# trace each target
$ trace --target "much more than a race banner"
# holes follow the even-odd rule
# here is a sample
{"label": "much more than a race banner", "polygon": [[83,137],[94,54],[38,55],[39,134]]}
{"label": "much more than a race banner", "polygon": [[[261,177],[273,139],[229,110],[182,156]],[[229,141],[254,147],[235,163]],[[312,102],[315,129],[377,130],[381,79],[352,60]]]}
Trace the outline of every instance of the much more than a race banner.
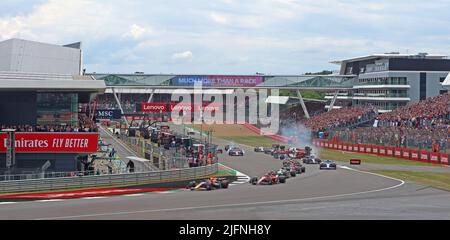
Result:
{"label": "much more than a race banner", "polygon": [[218,87],[220,86],[235,87],[250,87],[260,85],[263,81],[263,77],[259,76],[199,76],[193,75],[195,76],[178,76],[172,79],[171,80],[171,84],[177,86],[194,86],[195,83],[200,83],[204,86]]}
{"label": "much more than a race banner", "polygon": [[[15,133],[15,149],[17,153],[92,153],[97,151],[98,141],[98,133],[59,133]],[[7,139],[6,134],[0,134],[0,152],[6,152],[6,143]]]}

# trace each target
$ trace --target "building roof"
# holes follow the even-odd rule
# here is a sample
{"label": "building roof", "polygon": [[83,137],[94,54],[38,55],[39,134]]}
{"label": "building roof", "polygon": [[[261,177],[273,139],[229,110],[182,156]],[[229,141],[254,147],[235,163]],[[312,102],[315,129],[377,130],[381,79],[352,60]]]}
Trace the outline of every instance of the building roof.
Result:
{"label": "building roof", "polygon": [[390,52],[392,53],[374,54],[356,57],[348,59],[332,61],[329,63],[340,64],[344,62],[351,62],[358,61],[367,60],[375,58],[406,58],[427,59],[445,59],[449,56],[437,54],[420,53],[416,54],[401,54],[397,52]]}
{"label": "building roof", "polygon": [[92,76],[85,76],[62,74],[25,73],[21,72],[10,72],[0,71],[0,91],[9,90],[47,90],[70,91],[83,91],[104,92],[106,88],[104,81],[97,80]]}

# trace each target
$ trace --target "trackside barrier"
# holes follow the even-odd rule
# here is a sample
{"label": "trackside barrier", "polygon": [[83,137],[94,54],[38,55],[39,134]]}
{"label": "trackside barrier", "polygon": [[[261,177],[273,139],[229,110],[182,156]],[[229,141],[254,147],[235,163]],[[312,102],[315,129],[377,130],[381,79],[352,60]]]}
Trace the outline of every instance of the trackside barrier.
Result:
{"label": "trackside barrier", "polygon": [[428,162],[429,161],[428,156],[428,151],[423,150],[421,151],[420,152],[420,161],[424,162]]}
{"label": "trackside barrier", "polygon": [[377,154],[378,156],[379,151],[379,147],[376,145],[372,145],[372,152],[373,154]]}
{"label": "trackside barrier", "polygon": [[394,156],[397,158],[401,158],[402,156],[401,148],[396,147],[394,151]]}
{"label": "trackside barrier", "polygon": [[405,148],[403,148],[402,151],[402,158],[407,159],[409,160],[410,158],[410,153],[409,149]]}
{"label": "trackside barrier", "polygon": [[365,152],[368,153],[372,153],[372,146],[370,145],[366,145],[365,148]]}
{"label": "trackside barrier", "polygon": [[436,152],[429,152],[426,150],[420,150],[387,146],[368,145],[360,144],[354,144],[324,140],[314,141],[314,145],[332,149],[346,150],[348,151],[361,153],[372,154],[383,156],[393,157],[406,159],[411,160],[427,162],[435,164],[449,165],[449,154],[440,153]]}
{"label": "trackside barrier", "polygon": [[430,155],[430,162],[434,164],[438,164],[440,163],[439,160],[439,153],[435,152],[431,152]]}
{"label": "trackside barrier", "polygon": [[218,172],[219,165],[217,163],[210,165],[201,167],[171,170],[121,174],[102,175],[94,176],[81,176],[57,178],[32,179],[28,180],[2,181],[0,183],[0,193],[30,192],[35,191],[62,190],[67,189],[82,188],[105,187],[117,186],[134,185],[153,183],[169,182],[180,181],[198,178],[204,178],[209,176]]}
{"label": "trackside barrier", "polygon": [[443,165],[449,165],[449,154],[440,154],[440,163]]}
{"label": "trackside barrier", "polygon": [[379,155],[384,156],[386,156],[387,152],[386,154],[386,147],[384,146],[380,146],[379,149]]}
{"label": "trackside barrier", "polygon": [[419,154],[418,150],[411,150],[410,152],[411,156],[411,160],[418,161],[419,159]]}

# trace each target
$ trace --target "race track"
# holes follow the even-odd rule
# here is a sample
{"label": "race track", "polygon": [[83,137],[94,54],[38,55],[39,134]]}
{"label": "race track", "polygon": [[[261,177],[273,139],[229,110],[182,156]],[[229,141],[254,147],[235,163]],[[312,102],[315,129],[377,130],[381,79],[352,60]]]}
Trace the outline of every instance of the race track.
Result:
{"label": "race track", "polygon": [[[76,199],[47,202],[38,202],[6,203],[0,204],[0,219],[7,219],[450,219],[450,193],[439,190],[346,168],[340,168],[335,171],[319,171],[317,165],[307,165],[306,173],[289,179],[286,184],[267,186],[256,186],[244,184],[233,186],[226,190],[219,190],[207,192],[193,192],[186,190],[169,193],[154,193],[100,198]],[[247,154],[243,157],[229,157],[224,154],[221,159],[222,163],[250,176],[255,176],[280,167],[281,162],[263,153],[255,153],[252,148],[244,147]],[[216,139],[214,140],[223,147],[227,142]]]}

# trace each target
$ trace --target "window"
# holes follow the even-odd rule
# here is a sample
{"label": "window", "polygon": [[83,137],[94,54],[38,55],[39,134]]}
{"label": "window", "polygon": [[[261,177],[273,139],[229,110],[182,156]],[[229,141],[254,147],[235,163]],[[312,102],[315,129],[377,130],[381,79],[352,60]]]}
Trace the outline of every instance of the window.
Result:
{"label": "window", "polygon": [[422,100],[426,99],[426,74],[425,72],[421,72],[420,74],[420,78],[419,91],[420,100]]}
{"label": "window", "polygon": [[443,83],[444,82],[446,77],[440,77],[440,83]]}
{"label": "window", "polygon": [[439,92],[440,95],[445,94],[446,94],[450,91],[446,90],[440,90],[440,94]]}

